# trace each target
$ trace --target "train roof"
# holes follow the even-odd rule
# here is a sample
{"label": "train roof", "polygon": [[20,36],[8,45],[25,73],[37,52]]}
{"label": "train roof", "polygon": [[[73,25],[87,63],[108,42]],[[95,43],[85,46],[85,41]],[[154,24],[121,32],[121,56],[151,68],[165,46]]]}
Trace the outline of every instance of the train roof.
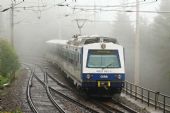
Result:
{"label": "train roof", "polygon": [[107,42],[111,42],[115,44],[118,44],[118,42],[116,38],[106,37],[95,35],[91,35],[93,36],[73,36],[73,39],[69,40],[68,43],[69,44],[79,46],[80,45],[81,46],[82,45],[94,43]]}
{"label": "train roof", "polygon": [[116,44],[118,44],[118,42],[116,38],[106,37],[96,35],[86,36],[82,36],[74,35],[72,39],[69,40],[65,40],[57,39],[47,41],[46,43],[55,44],[65,44],[63,45],[67,44],[77,46],[82,46],[88,44],[96,43],[105,42],[110,42]]}
{"label": "train roof", "polygon": [[67,44],[68,40],[65,40],[56,39],[52,40],[46,41],[46,43],[55,44]]}

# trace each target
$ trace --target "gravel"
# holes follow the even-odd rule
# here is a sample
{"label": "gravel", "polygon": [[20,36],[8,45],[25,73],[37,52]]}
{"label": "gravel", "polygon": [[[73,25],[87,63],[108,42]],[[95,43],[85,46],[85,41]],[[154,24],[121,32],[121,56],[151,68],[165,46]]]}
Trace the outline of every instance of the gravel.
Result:
{"label": "gravel", "polygon": [[[28,79],[28,71],[24,69],[20,69],[15,80],[10,86],[0,90],[0,112],[11,112],[16,110],[20,110],[24,112],[29,111],[31,111],[30,110],[27,103],[25,95],[25,92]],[[147,110],[140,107],[131,102],[124,97],[120,98],[120,101],[130,107],[138,111],[140,112],[138,113],[149,113]],[[73,111],[77,113],[82,112],[82,111],[85,112],[84,110],[78,107],[75,107],[75,105],[70,103],[65,100],[61,101],[63,99],[58,99],[62,102],[61,104],[65,106],[64,108],[68,110],[66,111]],[[51,66],[51,67],[49,70],[49,72],[54,73],[58,73],[54,76],[59,79],[68,85],[71,85],[67,83],[69,82],[67,81],[66,81],[62,74]],[[67,94],[71,95],[82,102],[83,103],[84,103],[88,106],[94,107],[95,109],[99,109],[94,105],[88,101],[81,99],[75,95],[73,94],[75,93],[70,93],[66,92],[65,94]],[[53,81],[49,79],[50,85],[55,86],[56,86],[56,84],[51,82]],[[36,85],[34,84],[34,86],[38,86],[36,87],[33,88],[35,89],[39,86]],[[40,92],[42,93],[37,93],[41,95],[45,93]],[[33,96],[36,97],[36,95]],[[58,90],[60,90],[59,88]],[[51,111],[53,111],[52,109]],[[38,89],[37,90],[38,92]]]}
{"label": "gravel", "polygon": [[22,89],[24,88],[22,88],[25,80],[24,79],[28,76],[24,76],[27,75],[27,71],[25,69],[21,69],[16,73],[16,77],[15,79],[11,84],[9,87],[5,87],[4,89],[0,89],[0,112],[10,112],[18,110],[20,111],[21,109],[22,103],[21,98],[20,98],[22,94]]}

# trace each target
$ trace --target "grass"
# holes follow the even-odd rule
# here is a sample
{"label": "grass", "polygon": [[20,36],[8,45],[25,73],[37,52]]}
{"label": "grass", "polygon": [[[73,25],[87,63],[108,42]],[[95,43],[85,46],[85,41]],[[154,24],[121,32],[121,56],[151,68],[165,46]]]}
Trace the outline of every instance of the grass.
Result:
{"label": "grass", "polygon": [[9,78],[7,77],[3,77],[5,76],[0,75],[0,86],[4,86],[2,85],[9,82]]}
{"label": "grass", "polygon": [[10,112],[13,113],[23,113],[20,108],[15,109],[17,110]]}
{"label": "grass", "polygon": [[24,113],[20,110],[22,109],[17,108],[16,110],[8,112],[9,111],[0,111],[0,113]]}
{"label": "grass", "polygon": [[[23,113],[21,109],[20,110],[20,106],[12,108],[10,108],[6,111],[1,111],[0,109],[0,113]],[[1,75],[0,76],[0,88],[3,88],[3,85],[9,82],[10,80],[11,79],[7,76],[5,77]],[[8,93],[8,91],[4,90],[0,90],[0,97],[3,96],[7,95]]]}

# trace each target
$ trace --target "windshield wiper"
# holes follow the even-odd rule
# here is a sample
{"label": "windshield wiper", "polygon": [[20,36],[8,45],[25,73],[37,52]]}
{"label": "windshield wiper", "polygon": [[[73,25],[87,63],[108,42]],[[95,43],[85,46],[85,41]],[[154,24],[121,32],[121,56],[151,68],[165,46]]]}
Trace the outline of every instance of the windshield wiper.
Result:
{"label": "windshield wiper", "polygon": [[102,68],[107,68],[112,65],[113,65],[113,62],[111,62],[111,63],[104,67]]}

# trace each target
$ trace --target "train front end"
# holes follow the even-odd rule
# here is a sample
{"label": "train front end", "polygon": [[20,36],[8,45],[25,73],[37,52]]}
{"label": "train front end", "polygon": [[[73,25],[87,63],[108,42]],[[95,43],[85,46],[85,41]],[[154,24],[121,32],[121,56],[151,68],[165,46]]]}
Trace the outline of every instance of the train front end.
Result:
{"label": "train front end", "polygon": [[121,91],[124,86],[125,75],[124,56],[123,47],[120,45],[112,43],[94,43],[92,44],[88,44],[84,46],[83,45],[82,51],[83,55],[82,56],[82,87],[88,94],[93,95],[110,97],[114,95],[115,94],[120,94]]}

